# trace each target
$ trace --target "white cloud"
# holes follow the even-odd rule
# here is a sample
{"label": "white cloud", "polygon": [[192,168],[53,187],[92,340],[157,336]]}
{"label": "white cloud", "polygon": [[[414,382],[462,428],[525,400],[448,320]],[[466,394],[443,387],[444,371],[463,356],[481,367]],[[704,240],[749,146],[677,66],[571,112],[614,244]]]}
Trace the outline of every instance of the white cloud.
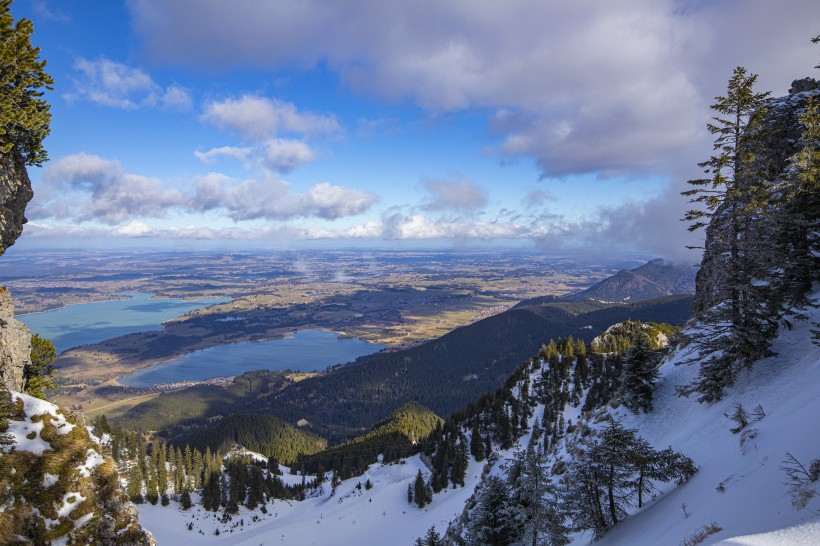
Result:
{"label": "white cloud", "polygon": [[158,106],[171,110],[191,110],[192,100],[188,91],[179,85],[172,85],[164,89],[142,70],[103,57],[93,61],[78,57],[73,66],[81,75],[74,80],[74,89],[64,95],[67,100],[86,100],[109,107],[125,109],[134,109],[142,107],[154,107]]}
{"label": "white cloud", "polygon": [[282,220],[300,217],[315,217],[330,220],[361,214],[370,208],[378,199],[375,195],[360,190],[323,183],[313,185],[304,193],[293,192],[289,183],[269,175],[255,180],[236,181],[222,175],[212,174],[197,181],[192,207],[199,211],[222,209],[226,211],[229,217],[237,221],[259,219]]}
{"label": "white cloud", "polygon": [[[120,163],[90,154],[82,153],[66,157],[49,165],[44,172],[43,180],[53,188],[66,190],[70,194],[47,192],[56,202],[71,208],[62,211],[63,215],[82,222],[94,219],[110,225],[116,225],[135,217],[165,217],[169,208],[185,205],[187,198],[181,191],[164,187],[162,180],[125,172]],[[33,217],[52,217],[49,203],[39,201]]]}
{"label": "white cloud", "polygon": [[313,160],[316,156],[314,151],[305,143],[297,140],[283,139],[271,139],[262,144],[261,149],[261,162],[267,167],[275,171],[283,173],[289,172],[298,166]]}
{"label": "white cloud", "polygon": [[[91,154],[81,153],[63,158],[49,165],[43,173],[43,183],[36,188],[37,195],[29,212],[32,219],[39,220],[51,218],[79,222],[96,221],[113,226],[122,225],[123,234],[148,235],[144,218],[166,218],[172,210],[187,212],[222,212],[235,221],[258,219],[285,220],[300,217],[314,217],[329,220],[358,215],[370,208],[379,199],[374,194],[325,182],[313,185],[304,192],[295,192],[289,183],[266,171],[258,179],[236,180],[220,173],[212,173],[198,178],[190,185],[177,189],[160,179],[126,172],[120,163]],[[231,154],[230,150],[222,150],[210,155]]]}
{"label": "white cloud", "polygon": [[223,146],[208,150],[204,152],[194,151],[194,156],[204,163],[209,164],[214,163],[218,158],[225,157],[241,160],[245,160],[249,157],[253,150],[248,147],[243,147]]}
{"label": "white cloud", "polygon": [[164,108],[169,110],[190,111],[193,107],[193,100],[188,90],[178,85],[173,84],[167,88],[161,98],[161,103]]}
{"label": "white cloud", "polygon": [[429,195],[424,206],[430,210],[442,210],[449,209],[465,211],[474,211],[485,207],[487,203],[486,191],[468,179],[455,179],[451,180],[439,179],[431,179],[424,182],[424,186]]}
{"label": "white cloud", "polygon": [[201,120],[222,129],[230,130],[239,134],[247,140],[260,141],[285,133],[308,135],[330,133],[340,130],[340,125],[334,116],[299,112],[294,104],[282,101],[253,95],[245,95],[237,99],[231,98],[207,104]]}
{"label": "white cloud", "polygon": [[[161,62],[225,68],[240,64],[274,69],[322,65],[339,74],[345,84],[360,93],[398,101],[408,99],[434,112],[478,108],[499,112],[491,124],[503,143],[501,151],[509,157],[534,156],[548,177],[577,172],[663,171],[683,154],[692,165],[709,145],[702,135],[711,99],[723,89],[733,67],[741,63],[760,75],[760,87],[785,91],[791,79],[807,73],[816,62],[816,50],[809,42],[820,16],[820,3],[801,0],[760,0],[688,3],[676,0],[615,0],[609,1],[515,0],[500,2],[413,0],[385,2],[378,0],[275,2],[201,0],[194,11],[186,0],[131,0],[134,30],[142,37],[150,53]],[[279,128],[263,111],[259,119],[236,120],[234,129],[247,136],[268,138]]]}

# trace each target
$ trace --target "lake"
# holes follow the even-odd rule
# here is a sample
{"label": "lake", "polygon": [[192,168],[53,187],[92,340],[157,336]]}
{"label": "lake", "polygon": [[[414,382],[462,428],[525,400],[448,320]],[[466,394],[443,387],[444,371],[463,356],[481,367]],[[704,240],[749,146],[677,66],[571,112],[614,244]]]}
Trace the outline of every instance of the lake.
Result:
{"label": "lake", "polygon": [[133,387],[142,387],[191,380],[201,380],[213,377],[235,375],[248,371],[263,369],[273,370],[318,371],[333,365],[351,362],[357,358],[383,349],[384,345],[372,344],[359,339],[341,338],[336,333],[320,330],[301,330],[286,338],[259,342],[246,342],[210,348],[190,353],[180,358],[161,363],[119,378],[121,384]]}
{"label": "lake", "polygon": [[58,354],[70,348],[96,343],[119,336],[144,331],[161,330],[163,322],[200,308],[217,303],[228,302],[228,298],[210,298],[188,301],[176,299],[156,298],[152,299],[152,294],[130,293],[121,295],[131,297],[126,299],[71,305],[53,311],[17,316],[32,332],[51,340],[54,344]]}

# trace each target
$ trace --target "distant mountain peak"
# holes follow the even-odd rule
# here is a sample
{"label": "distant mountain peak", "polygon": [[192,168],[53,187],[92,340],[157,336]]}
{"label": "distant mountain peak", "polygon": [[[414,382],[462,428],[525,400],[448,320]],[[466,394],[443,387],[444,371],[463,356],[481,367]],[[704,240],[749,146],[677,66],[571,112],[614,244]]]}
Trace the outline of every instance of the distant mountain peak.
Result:
{"label": "distant mountain peak", "polygon": [[570,296],[569,299],[582,299],[586,298],[609,302],[632,302],[670,295],[691,294],[695,293],[695,277],[696,273],[694,269],[683,265],[677,264],[658,258],[631,270],[624,269],[612,276],[599,282],[588,289]]}

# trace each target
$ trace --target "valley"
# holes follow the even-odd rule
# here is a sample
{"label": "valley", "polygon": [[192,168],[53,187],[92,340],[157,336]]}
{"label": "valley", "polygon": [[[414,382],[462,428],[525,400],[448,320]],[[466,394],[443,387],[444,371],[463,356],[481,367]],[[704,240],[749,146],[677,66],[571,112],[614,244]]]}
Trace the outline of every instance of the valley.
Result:
{"label": "valley", "polygon": [[[643,263],[639,257],[599,263],[574,257],[548,257],[538,253],[519,251],[284,251],[179,252],[149,251],[137,253],[98,250],[80,254],[13,253],[0,263],[0,280],[14,291],[18,316],[80,303],[117,299],[125,309],[135,305],[173,309],[177,301],[191,302],[188,311],[178,316],[162,316],[163,324],[63,351],[56,363],[61,385],[58,402],[84,411],[134,398],[134,391],[115,388],[121,376],[209,348],[287,338],[300,330],[325,330],[394,350],[406,349],[515,306],[521,300],[546,294],[559,296],[583,289],[620,269]],[[43,336],[60,337],[60,332],[46,331]],[[103,303],[90,303],[89,315]],[[58,344],[62,349],[72,346],[68,342]],[[150,301],[142,294],[155,294]]]}

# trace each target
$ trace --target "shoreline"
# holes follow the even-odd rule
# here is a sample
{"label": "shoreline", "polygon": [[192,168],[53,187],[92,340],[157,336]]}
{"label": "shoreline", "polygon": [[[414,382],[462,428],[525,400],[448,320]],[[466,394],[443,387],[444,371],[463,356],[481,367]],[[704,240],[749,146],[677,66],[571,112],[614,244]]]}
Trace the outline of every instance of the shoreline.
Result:
{"label": "shoreline", "polygon": [[[212,299],[227,299],[227,302],[216,302],[209,305],[220,303],[228,303],[235,299],[228,296],[207,296],[189,299],[185,297],[176,297],[163,295],[159,295],[155,292],[144,292],[134,291],[132,292],[126,292],[119,294],[108,294],[111,296],[96,300],[64,304],[60,304],[58,307],[37,311],[16,314],[14,315],[19,321],[19,317],[37,315],[61,310],[69,307],[114,301],[121,301],[134,299],[134,295],[149,295],[149,299],[157,299],[174,300],[189,303]],[[180,317],[174,317],[170,320]]]}
{"label": "shoreline", "polygon": [[[182,359],[189,355],[202,351],[219,347],[229,347],[233,345],[268,342],[294,338],[299,331],[320,331],[334,334],[339,341],[356,340],[371,345],[378,345],[382,348],[367,354],[374,354],[391,348],[383,343],[373,342],[352,336],[329,328],[316,327],[289,329],[262,339],[254,340],[249,339],[225,343],[215,343],[199,348],[159,360],[149,359],[141,361],[146,364],[105,382],[117,386],[132,389],[148,389],[166,384],[157,384],[152,386],[138,387],[126,385],[120,382],[121,378],[167,363]],[[181,380],[172,384],[191,381],[198,383],[206,382],[209,378],[204,379],[193,379]],[[318,373],[325,370],[311,370],[303,373]]]}

